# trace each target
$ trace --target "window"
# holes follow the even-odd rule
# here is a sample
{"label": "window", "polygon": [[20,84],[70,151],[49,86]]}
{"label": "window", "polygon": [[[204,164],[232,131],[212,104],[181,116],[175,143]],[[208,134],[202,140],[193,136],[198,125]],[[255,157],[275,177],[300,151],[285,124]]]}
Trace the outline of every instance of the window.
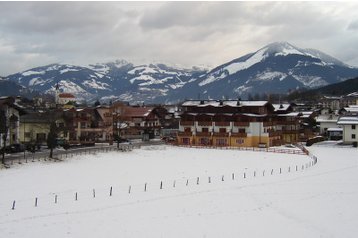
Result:
{"label": "window", "polygon": [[226,133],[226,128],[219,128],[219,132],[222,133]]}
{"label": "window", "polygon": [[202,128],[202,132],[208,133],[208,131],[209,133],[208,128]]}
{"label": "window", "polygon": [[31,136],[31,132],[25,132],[25,138],[30,138]]}
{"label": "window", "polygon": [[354,135],[353,133],[351,136],[352,139],[355,139],[356,137],[355,133]]}
{"label": "window", "polygon": [[219,146],[226,146],[227,144],[227,139],[225,139],[219,138],[221,139],[216,139],[216,145]]}
{"label": "window", "polygon": [[190,139],[188,138],[182,138],[182,144],[187,145],[191,144],[190,143]]}
{"label": "window", "polygon": [[191,128],[189,127],[185,127],[184,130],[184,132],[191,132]]}
{"label": "window", "polygon": [[356,125],[352,125],[352,130],[355,130],[356,129]]}
{"label": "window", "polygon": [[236,144],[240,144],[238,145],[244,144],[244,139],[240,138],[238,139],[236,139]]}
{"label": "window", "polygon": [[208,138],[200,138],[200,144],[203,145],[209,145],[210,143],[210,139]]}
{"label": "window", "polygon": [[239,133],[245,133],[246,132],[245,129],[239,128],[238,132],[239,130]]}

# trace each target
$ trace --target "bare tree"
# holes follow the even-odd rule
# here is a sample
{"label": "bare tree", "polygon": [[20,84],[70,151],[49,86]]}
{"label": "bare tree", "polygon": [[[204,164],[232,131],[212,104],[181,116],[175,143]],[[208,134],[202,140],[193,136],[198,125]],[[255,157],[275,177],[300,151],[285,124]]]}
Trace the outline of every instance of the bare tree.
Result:
{"label": "bare tree", "polygon": [[53,158],[53,150],[57,145],[57,130],[57,126],[54,120],[50,125],[50,129],[47,140],[47,145],[50,150],[50,153],[49,158]]}
{"label": "bare tree", "polygon": [[1,110],[0,111],[0,132],[2,135],[2,141],[3,143],[1,151],[2,155],[2,164],[5,164],[5,150],[7,137],[8,129],[8,125],[6,116],[5,111]]}

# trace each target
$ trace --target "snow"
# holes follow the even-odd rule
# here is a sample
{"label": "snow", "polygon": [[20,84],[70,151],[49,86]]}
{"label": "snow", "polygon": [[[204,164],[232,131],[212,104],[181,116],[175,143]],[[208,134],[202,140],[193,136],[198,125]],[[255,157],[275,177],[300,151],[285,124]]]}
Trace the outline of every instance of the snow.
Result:
{"label": "snow", "polygon": [[70,68],[65,68],[67,69],[60,70],[60,74],[63,74],[69,72],[76,72],[80,70],[76,69]]}
{"label": "snow", "polygon": [[284,80],[287,76],[287,74],[281,72],[273,71],[265,71],[261,73],[259,73],[255,76],[255,80],[264,81],[270,81],[275,79],[279,79],[279,81],[280,81]]}
{"label": "snow", "polygon": [[[300,166],[310,161],[306,156],[247,151],[181,148],[166,146],[150,146],[128,152],[115,152],[93,155],[85,155],[59,162],[37,162],[19,165],[9,169],[0,171],[0,237],[47,237],[50,233],[52,237],[225,237],[340,237],[355,238],[358,231],[357,221],[358,177],[357,148],[332,148],[324,146],[313,146],[308,149],[319,158],[315,166],[302,170]],[[287,168],[299,164],[299,171],[288,172]],[[34,207],[34,196],[39,198],[39,207]],[[14,198],[17,202],[15,211],[10,209]],[[58,204],[53,202],[54,194],[58,194]],[[109,187],[113,185],[113,196],[109,196]],[[74,201],[74,192],[78,192],[78,201]],[[93,199],[92,189],[96,189],[96,197]],[[144,183],[147,183],[147,192],[144,192]],[[235,180],[231,179],[231,173],[235,173]],[[160,181],[163,181],[163,189],[160,189]],[[256,177],[252,177],[255,170],[258,172]],[[210,175],[212,183],[207,183]],[[261,176],[264,169],[267,175]],[[242,178],[245,170],[247,177]],[[130,194],[128,185],[132,185]],[[274,168],[273,176],[269,173]],[[197,177],[201,178],[197,185]],[[173,185],[174,179],[176,183],[175,189]],[[278,172],[281,166],[282,174]]]}
{"label": "snow", "polygon": [[228,76],[226,72],[226,71],[219,70],[221,71],[217,72],[216,72],[212,74],[204,80],[197,85],[202,86],[203,86],[210,83],[220,80]]}
{"label": "snow", "polygon": [[39,75],[37,74],[42,75],[46,73],[43,71],[36,71],[28,70],[30,71],[26,71],[21,74],[24,76],[37,75]]}
{"label": "snow", "polygon": [[292,74],[291,76],[295,78],[297,80],[305,85],[305,86],[310,87],[317,87],[324,86],[328,84],[325,80],[318,76],[299,75],[296,75]]}
{"label": "snow", "polygon": [[83,82],[83,86],[84,85],[88,87],[91,87],[92,88],[105,90],[110,88],[110,86],[106,83],[97,82],[95,79],[90,79],[92,80],[86,80]]}
{"label": "snow", "polygon": [[266,51],[264,50],[259,50],[252,56],[248,59],[246,61],[242,62],[233,63],[225,67],[224,66],[224,70],[227,70],[229,74],[230,75],[242,70],[246,69],[264,60],[267,55]]}
{"label": "snow", "polygon": [[34,77],[36,78],[32,78],[29,82],[29,86],[32,86],[46,83],[47,81],[48,80],[44,80],[39,77]]}

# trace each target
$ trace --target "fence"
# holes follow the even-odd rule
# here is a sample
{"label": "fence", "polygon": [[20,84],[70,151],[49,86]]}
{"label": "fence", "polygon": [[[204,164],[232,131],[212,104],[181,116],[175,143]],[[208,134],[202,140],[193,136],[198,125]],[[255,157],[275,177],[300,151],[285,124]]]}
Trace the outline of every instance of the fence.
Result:
{"label": "fence", "polygon": [[61,161],[67,158],[71,158],[75,156],[81,155],[85,155],[101,153],[119,151],[123,152],[128,151],[139,148],[142,146],[139,144],[121,144],[118,148],[115,146],[101,146],[91,147],[77,148],[69,150],[53,150],[53,159],[49,158],[49,151],[36,153],[24,152],[24,154],[19,155],[12,157],[7,157],[5,160],[6,164],[5,167],[9,167],[15,163],[19,164],[38,161],[44,160],[45,161],[49,160],[52,161]]}
{"label": "fence", "polygon": [[[317,157],[313,155],[309,155],[310,160],[309,162],[301,164],[297,164],[286,167],[256,170],[246,170],[242,172],[233,172],[229,174],[224,174],[212,176],[200,176],[170,180],[162,180],[155,183],[144,182],[140,184],[133,184],[126,186],[115,187],[113,186],[109,186],[105,189],[100,189],[98,190],[94,189],[87,191],[75,191],[71,194],[61,196],[61,193],[53,194],[52,201],[53,204],[61,203],[61,199],[68,201],[69,199],[73,201],[79,201],[83,199],[95,199],[98,195],[110,197],[117,196],[121,196],[125,193],[129,195],[135,193],[137,194],[142,193],[156,192],[167,189],[175,189],[193,186],[199,186],[205,184],[222,183],[226,181],[243,181],[260,177],[265,177],[284,174],[288,174],[296,172],[301,172],[317,164]],[[33,207],[37,207],[41,206],[41,201],[49,199],[42,199],[36,196],[33,200]],[[7,209],[16,210],[17,206],[16,200],[13,200],[9,205]],[[23,200],[19,201],[23,203]]]}
{"label": "fence", "polygon": [[236,147],[222,146],[218,147],[214,146],[208,146],[180,145],[176,145],[180,147],[191,148],[211,149],[234,150],[247,151],[263,152],[280,153],[289,154],[308,155],[308,151],[303,147],[304,149],[297,147],[300,149],[290,149],[274,148],[270,148],[248,147]]}

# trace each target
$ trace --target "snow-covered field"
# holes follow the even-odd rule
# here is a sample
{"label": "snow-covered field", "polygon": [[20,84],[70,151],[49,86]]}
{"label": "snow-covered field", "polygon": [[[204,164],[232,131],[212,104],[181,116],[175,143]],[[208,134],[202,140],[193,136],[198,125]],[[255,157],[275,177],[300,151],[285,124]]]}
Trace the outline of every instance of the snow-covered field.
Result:
{"label": "snow-covered field", "polygon": [[[55,163],[46,161],[17,165],[9,169],[0,170],[0,237],[164,237],[334,237],[358,237],[358,148],[336,148],[313,146],[308,149],[318,157],[318,163],[311,167],[305,167],[311,160],[308,156],[246,151],[184,148],[165,146],[150,146],[128,152],[115,152],[82,156]],[[11,209],[15,199],[15,210]],[[35,208],[36,196],[39,201]],[[75,202],[75,192],[78,196]]]}

